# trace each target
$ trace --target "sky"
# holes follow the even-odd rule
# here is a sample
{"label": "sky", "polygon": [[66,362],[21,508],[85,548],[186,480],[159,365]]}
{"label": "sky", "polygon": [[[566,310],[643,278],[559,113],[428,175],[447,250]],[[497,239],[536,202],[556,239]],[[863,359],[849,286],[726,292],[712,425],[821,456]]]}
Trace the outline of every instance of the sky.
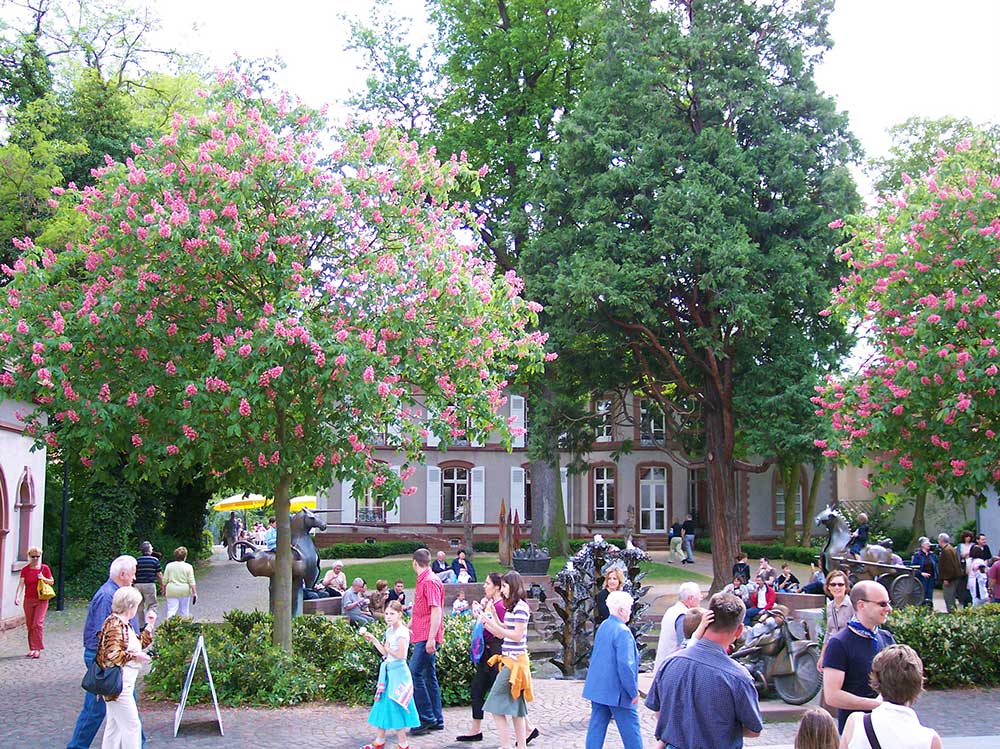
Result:
{"label": "sky", "polygon": [[[839,108],[849,112],[853,129],[869,156],[883,155],[889,146],[887,128],[912,116],[966,116],[978,122],[1000,122],[1000,44],[996,43],[1000,20],[1000,0],[839,0],[830,22],[835,45],[816,74],[820,88],[837,99]],[[429,33],[422,0],[287,0],[279,5],[270,0],[171,0],[152,3],[163,20],[165,38],[181,48],[202,53],[221,66],[238,50],[243,56],[280,55],[287,64],[280,83],[312,104],[333,104],[364,84],[357,58],[342,50],[348,34],[341,15],[367,15],[376,7],[386,6],[414,19],[414,38]]]}

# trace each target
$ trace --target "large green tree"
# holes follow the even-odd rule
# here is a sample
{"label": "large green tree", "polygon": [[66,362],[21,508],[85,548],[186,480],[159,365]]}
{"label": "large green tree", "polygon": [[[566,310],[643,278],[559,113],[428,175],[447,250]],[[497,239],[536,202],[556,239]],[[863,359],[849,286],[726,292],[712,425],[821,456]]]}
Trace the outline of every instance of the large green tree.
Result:
{"label": "large green tree", "polygon": [[731,0],[707,2],[677,0],[609,15],[604,19],[602,44],[577,107],[559,124],[560,139],[542,212],[545,227],[531,251],[529,279],[548,269],[550,280],[541,302],[602,327],[628,348],[646,394],[660,403],[672,428],[697,408],[703,430],[700,450],[692,456],[692,465],[706,468],[716,588],[725,583],[740,538],[735,474],[739,461],[737,393],[751,381],[771,377],[770,364],[804,349],[823,357],[835,338],[819,315],[832,285],[835,235],[826,224],[858,200],[845,166],[856,150],[845,118],[816,87],[812,72],[830,43],[826,25],[833,2],[814,0],[779,5]]}

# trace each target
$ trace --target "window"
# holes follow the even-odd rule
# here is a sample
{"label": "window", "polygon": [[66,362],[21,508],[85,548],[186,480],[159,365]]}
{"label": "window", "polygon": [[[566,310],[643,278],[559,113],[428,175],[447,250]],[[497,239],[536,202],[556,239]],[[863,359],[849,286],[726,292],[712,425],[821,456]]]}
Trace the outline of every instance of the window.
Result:
{"label": "window", "polygon": [[462,467],[448,467],[441,470],[441,522],[463,522],[465,510],[468,505],[469,491],[469,470]]}
{"label": "window", "polygon": [[[775,500],[775,527],[780,528],[784,528],[786,523],[784,486],[779,477],[775,473],[775,488],[774,492]],[[803,490],[801,482],[796,482],[796,489],[795,516],[795,525],[801,526],[802,522],[803,496]]]}
{"label": "window", "polygon": [[704,502],[707,489],[705,469],[693,469],[688,471],[688,511],[692,516],[692,518],[697,520],[699,516],[698,509]]}
{"label": "window", "polygon": [[612,401],[609,399],[598,399],[595,404],[595,412],[601,420],[596,431],[596,442],[611,442],[613,437]]}
{"label": "window", "polygon": [[531,478],[530,469],[526,468],[524,470],[524,507],[523,522],[526,523],[531,522],[532,503],[531,496]]}
{"label": "window", "polygon": [[593,469],[594,523],[615,523],[615,477],[614,468],[609,466],[598,466]]}
{"label": "window", "polygon": [[645,446],[664,445],[666,432],[666,418],[658,404],[650,399],[640,399],[640,445]]}
{"label": "window", "polygon": [[662,466],[651,466],[639,468],[640,516],[640,532],[665,532],[666,526],[668,487],[668,476],[667,469]]}
{"label": "window", "polygon": [[369,489],[362,504],[357,507],[357,523],[384,523],[386,519],[385,509],[381,493]]}
{"label": "window", "polygon": [[33,495],[30,476],[26,471],[19,488],[17,504],[18,514],[18,541],[17,560],[22,561],[28,561],[27,551],[30,545],[31,516],[34,508]]}

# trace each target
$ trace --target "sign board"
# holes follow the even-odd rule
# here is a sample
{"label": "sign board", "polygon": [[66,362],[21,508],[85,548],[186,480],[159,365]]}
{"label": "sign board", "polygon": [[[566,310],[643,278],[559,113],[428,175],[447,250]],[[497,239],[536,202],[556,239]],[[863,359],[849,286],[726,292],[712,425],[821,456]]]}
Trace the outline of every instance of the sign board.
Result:
{"label": "sign board", "polygon": [[174,724],[174,738],[177,735],[198,661],[199,655],[202,657],[219,727],[220,735],[224,736],[224,733],[219,706],[205,646],[203,635],[199,635],[184,683],[180,701],[175,711]]}

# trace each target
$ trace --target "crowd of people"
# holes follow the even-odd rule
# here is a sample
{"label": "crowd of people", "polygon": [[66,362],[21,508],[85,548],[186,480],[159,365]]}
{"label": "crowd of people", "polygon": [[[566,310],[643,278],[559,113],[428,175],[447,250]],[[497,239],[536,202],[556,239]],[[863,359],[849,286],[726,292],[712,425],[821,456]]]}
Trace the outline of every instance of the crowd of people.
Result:
{"label": "crowd of people", "polygon": [[[653,681],[643,704],[656,713],[654,736],[658,748],[735,747],[763,730],[755,678],[731,653],[777,633],[791,612],[776,601],[778,592],[821,592],[826,595],[825,634],[818,664],[822,677],[820,708],[805,713],[798,730],[795,749],[866,749],[899,746],[939,749],[942,741],[932,729],[922,726],[911,706],[923,689],[923,664],[911,647],[897,644],[885,625],[892,608],[887,589],[875,580],[852,583],[843,569],[824,575],[815,568],[804,586],[786,563],[778,569],[762,557],[753,576],[745,553],[735,559],[732,582],[704,604],[701,588],[694,581],[680,584],[676,601],[663,615],[653,668]],[[311,592],[342,597],[342,611],[383,657],[369,719],[376,736],[364,749],[383,749],[388,732],[394,732],[398,747],[407,749],[409,737],[445,730],[436,657],[444,635],[445,584],[475,582],[475,567],[461,550],[449,564],[444,553],[420,549],[411,556],[416,582],[412,604],[407,602],[404,580],[377,580],[371,593],[362,577],[355,577],[348,586],[343,562],[337,559]],[[84,665],[89,669],[121,669],[121,692],[106,696],[87,692],[68,749],[89,746],[106,719],[103,748],[140,748],[145,740],[135,698],[135,682],[155,633],[160,595],[166,599],[166,616],[188,616],[198,596],[195,578],[185,547],[178,547],[166,567],[149,542],[142,543],[137,557],[120,556],[110,564],[108,579],[91,598],[83,631]],[[517,572],[490,572],[482,581],[482,596],[470,601],[464,589],[456,592],[450,613],[474,618],[471,654],[474,664],[470,730],[455,737],[458,742],[482,742],[485,713],[492,714],[502,749],[523,749],[541,733],[527,718],[533,690],[527,640],[531,615],[523,580]],[[594,600],[595,640],[582,697],[592,704],[585,743],[587,749],[601,748],[613,719],[626,749],[642,749],[639,715],[639,651],[628,625],[635,605],[622,570],[614,565],[604,572],[604,584]],[[962,533],[957,547],[942,532],[936,549],[923,537],[910,562],[932,599],[934,582],[940,582],[947,609],[1000,600],[1000,563],[988,547],[985,534]],[[39,548],[31,548],[14,600],[24,603],[30,659],[41,656],[45,611],[53,578]],[[381,635],[367,629],[375,624],[386,627]]]}

